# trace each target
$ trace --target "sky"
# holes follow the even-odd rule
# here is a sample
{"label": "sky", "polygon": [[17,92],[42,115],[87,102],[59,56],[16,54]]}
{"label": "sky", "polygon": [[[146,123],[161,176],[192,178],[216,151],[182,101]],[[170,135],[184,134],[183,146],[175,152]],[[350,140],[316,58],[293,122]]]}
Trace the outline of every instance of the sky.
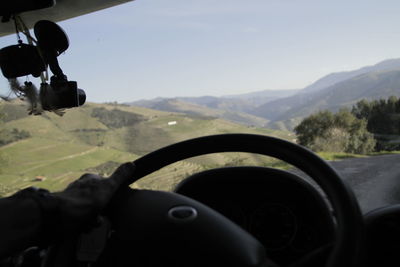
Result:
{"label": "sky", "polygon": [[[245,0],[139,0],[58,23],[69,35],[70,48],[58,58],[61,66],[69,80],[77,80],[80,88],[86,91],[88,102],[127,102],[158,97],[192,96],[237,94],[268,89],[301,89],[329,73],[356,69],[392,58],[400,58],[400,0],[388,0]],[[15,44],[17,39],[15,35],[0,38],[0,47]],[[4,95],[7,91],[6,78],[0,78],[0,92]]]}

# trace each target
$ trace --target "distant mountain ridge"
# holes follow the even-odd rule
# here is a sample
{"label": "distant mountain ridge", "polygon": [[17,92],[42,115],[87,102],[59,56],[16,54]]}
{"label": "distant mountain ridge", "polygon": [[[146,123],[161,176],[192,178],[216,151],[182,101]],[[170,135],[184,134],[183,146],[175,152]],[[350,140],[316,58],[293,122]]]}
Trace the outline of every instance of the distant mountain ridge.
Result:
{"label": "distant mountain ridge", "polygon": [[[191,114],[213,113],[215,116],[230,120],[244,124],[289,130],[293,129],[303,118],[318,110],[327,109],[335,111],[342,107],[350,107],[358,101],[365,98],[369,100],[389,97],[390,95],[400,96],[400,59],[388,59],[371,66],[363,67],[357,70],[332,73],[327,75],[301,90],[267,90],[237,95],[230,95],[219,97],[212,96],[192,97],[179,97],[171,99],[156,98],[158,99],[137,101],[129,104],[147,107],[155,109],[181,112]],[[171,105],[166,105],[166,101],[179,101],[174,103],[174,109],[171,109]],[[200,106],[211,110],[200,110]],[[178,106],[185,106],[185,108],[178,108]],[[195,105],[191,107],[188,103]],[[229,114],[230,118],[225,115]],[[260,124],[254,122],[262,122]]]}
{"label": "distant mountain ridge", "polygon": [[222,96],[221,98],[226,99],[239,99],[246,100],[254,106],[257,106],[277,99],[290,96],[295,94],[299,92],[301,90],[299,89],[285,89],[283,90],[264,90],[241,94],[227,95]]}
{"label": "distant mountain ridge", "polygon": [[158,110],[184,113],[192,115],[203,116],[211,116],[220,118],[250,126],[264,127],[269,123],[267,119],[253,115],[252,112],[255,107],[275,100],[284,97],[290,96],[296,94],[299,90],[265,90],[242,94],[221,96],[221,97],[210,96],[190,97],[160,98],[160,97],[148,100],[142,100],[125,103],[129,105],[144,107]]}
{"label": "distant mountain ridge", "polygon": [[396,65],[394,70],[372,71],[354,77],[337,83],[321,90],[308,92],[302,92],[293,96],[283,98],[267,103],[256,108],[251,113],[254,115],[269,119],[268,127],[283,129],[292,129],[305,117],[319,110],[327,109],[332,111],[336,111],[343,107],[350,107],[362,99],[372,100],[375,99],[387,98],[391,96],[400,96],[400,69]]}
{"label": "distant mountain ridge", "polygon": [[380,71],[400,69],[400,59],[388,59],[374,65],[370,66],[363,67],[359,69],[351,71],[338,72],[329,74],[321,78],[312,84],[304,88],[301,92],[303,93],[308,92],[312,92],[327,88],[333,85],[351,78],[367,73],[371,72]]}
{"label": "distant mountain ridge", "polygon": [[244,111],[254,109],[254,107],[277,99],[290,96],[295,94],[299,92],[299,89],[290,89],[286,90],[264,90],[241,94],[228,95],[224,95],[220,97],[212,96],[186,97],[180,97],[166,98],[158,97],[153,99],[147,100],[141,100],[125,103],[130,105],[145,106],[147,107],[156,105],[156,103],[169,99],[174,99],[199,105],[205,106],[211,108],[217,108],[229,110],[240,111]]}
{"label": "distant mountain ridge", "polygon": [[[208,101],[207,105],[196,104],[184,98],[160,99],[155,100],[144,100],[137,102],[130,103],[134,106],[139,106],[152,109],[163,111],[176,112],[183,113],[188,115],[206,118],[220,118],[228,120],[237,123],[250,126],[264,127],[268,124],[268,120],[264,118],[255,116],[249,113],[226,109],[220,107],[215,108],[211,108],[212,104]],[[204,100],[205,96],[201,98],[198,98]],[[212,97],[206,97],[209,98],[214,98]]]}

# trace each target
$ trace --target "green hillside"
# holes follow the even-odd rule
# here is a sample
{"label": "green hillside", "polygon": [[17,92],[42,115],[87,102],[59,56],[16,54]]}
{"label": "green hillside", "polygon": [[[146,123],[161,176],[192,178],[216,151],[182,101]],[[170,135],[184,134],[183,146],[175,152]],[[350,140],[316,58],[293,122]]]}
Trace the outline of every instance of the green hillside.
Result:
{"label": "green hillside", "polygon": [[[96,104],[90,103],[81,108],[68,110],[62,118],[50,112],[40,116],[28,116],[24,105],[21,101],[6,102],[2,101],[0,105],[1,122],[0,127],[0,162],[0,195],[7,195],[19,189],[32,185],[56,190],[60,190],[85,172],[94,172],[106,176],[110,174],[120,163],[134,160],[138,157],[166,145],[191,138],[212,134],[231,133],[251,133],[271,135],[291,140],[294,136],[289,132],[279,131],[245,126],[212,117],[203,117],[174,112],[166,112],[137,107],[113,104]],[[275,160],[255,155],[232,153],[228,153],[195,158],[172,165],[146,178],[135,186],[169,190],[184,177],[194,172],[217,166],[241,164],[248,165],[260,165],[277,164]]]}

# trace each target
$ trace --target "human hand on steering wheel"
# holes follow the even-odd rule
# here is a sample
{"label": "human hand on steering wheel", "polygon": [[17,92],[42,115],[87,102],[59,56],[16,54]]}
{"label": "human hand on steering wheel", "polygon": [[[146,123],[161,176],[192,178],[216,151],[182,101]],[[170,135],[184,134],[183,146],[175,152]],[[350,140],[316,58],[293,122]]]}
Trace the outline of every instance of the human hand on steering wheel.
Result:
{"label": "human hand on steering wheel", "polygon": [[86,229],[90,224],[107,206],[117,189],[124,185],[129,184],[129,179],[133,176],[136,166],[132,163],[125,163],[118,168],[110,177],[105,179],[97,175],[87,173],[71,184],[63,192],[50,193],[48,190],[31,187],[24,189],[9,197],[0,199],[0,210],[3,214],[7,214],[7,219],[0,220],[0,259],[7,257],[29,247],[36,246],[46,246],[56,243],[66,237],[70,237],[71,234],[76,234]]}
{"label": "human hand on steering wheel", "polygon": [[85,174],[75,181],[70,184],[64,191],[58,192],[52,194],[57,202],[57,225],[58,231],[64,235],[79,230],[95,219],[98,214],[107,206],[114,194],[122,185],[126,185],[134,173],[135,169],[135,164],[129,162],[122,164],[108,179],[95,174]]}

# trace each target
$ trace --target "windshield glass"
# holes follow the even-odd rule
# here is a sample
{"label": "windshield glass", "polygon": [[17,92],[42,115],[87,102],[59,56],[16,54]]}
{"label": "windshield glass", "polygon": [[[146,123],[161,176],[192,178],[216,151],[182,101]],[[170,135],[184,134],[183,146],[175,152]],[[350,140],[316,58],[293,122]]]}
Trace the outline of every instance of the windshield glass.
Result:
{"label": "windshield glass", "polygon": [[[16,97],[10,90],[9,82],[4,77],[0,83],[0,183],[0,196],[7,196],[20,189],[31,186],[60,190],[87,171],[107,176],[122,162],[131,161],[156,149],[182,140],[212,134],[235,133],[249,133],[275,136],[308,147],[333,164],[356,191],[364,211],[398,201],[396,184],[398,153],[400,149],[400,77],[398,1],[330,1],[224,1],[158,1],[135,1],[58,23],[69,35],[70,47],[57,58],[69,81],[78,81],[78,87],[85,90],[87,97],[84,106],[64,110],[64,115],[46,111],[39,115],[29,115],[29,97]],[[167,190],[172,190],[177,183],[192,173],[219,166],[254,165],[292,169],[288,165],[273,159],[250,154],[228,153],[185,160],[161,170],[135,186]],[[0,47],[17,44],[17,35],[0,37]],[[19,78],[20,85],[29,80],[38,86],[41,80],[30,76]]]}

